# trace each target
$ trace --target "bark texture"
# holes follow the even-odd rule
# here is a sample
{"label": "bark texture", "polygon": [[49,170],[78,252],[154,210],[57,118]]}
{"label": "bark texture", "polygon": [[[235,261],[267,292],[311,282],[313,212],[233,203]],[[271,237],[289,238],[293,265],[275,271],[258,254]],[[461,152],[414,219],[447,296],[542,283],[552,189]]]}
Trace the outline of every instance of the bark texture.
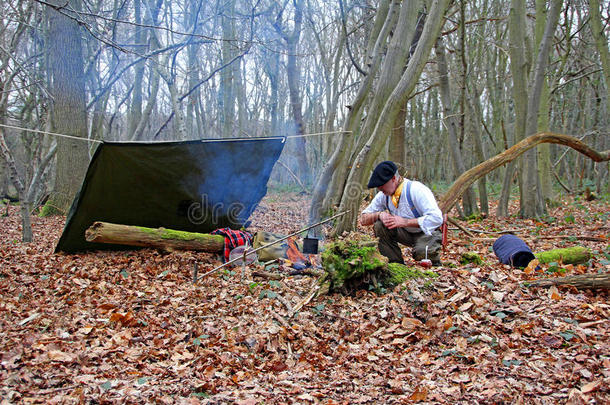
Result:
{"label": "bark texture", "polygon": [[223,250],[224,246],[224,237],[220,235],[215,235],[171,230],[163,228],[158,229],[101,222],[96,222],[86,231],[85,238],[89,242],[116,244],[131,246],[157,248],[167,250],[192,250],[210,252],[219,252]]}
{"label": "bark texture", "polygon": [[610,289],[610,273],[604,273],[600,274],[587,274],[537,280],[527,283],[528,286],[545,287],[550,287],[554,285],[572,286],[581,289]]}

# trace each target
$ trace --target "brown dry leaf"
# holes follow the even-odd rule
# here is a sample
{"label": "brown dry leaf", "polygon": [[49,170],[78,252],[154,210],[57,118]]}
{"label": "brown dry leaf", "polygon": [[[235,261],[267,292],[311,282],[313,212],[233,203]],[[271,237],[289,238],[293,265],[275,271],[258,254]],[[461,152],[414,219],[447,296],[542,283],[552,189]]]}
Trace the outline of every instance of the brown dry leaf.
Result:
{"label": "brown dry leaf", "polygon": [[453,320],[451,316],[447,316],[443,322],[443,330],[445,330],[445,331],[449,329],[453,326]]}
{"label": "brown dry leaf", "polygon": [[417,328],[422,327],[423,325],[422,320],[421,322],[419,319],[406,317],[402,319],[401,324],[402,326],[405,330],[405,334],[410,333]]}
{"label": "brown dry leaf", "polygon": [[557,287],[553,285],[553,286],[550,287],[548,293],[549,298],[558,301],[562,299],[562,297]]}
{"label": "brown dry leaf", "polygon": [[101,310],[106,311],[111,310],[116,308],[116,305],[109,303],[106,303],[99,305],[97,308]]}
{"label": "brown dry leaf", "polygon": [[583,393],[588,393],[596,390],[601,386],[603,381],[602,380],[598,380],[598,381],[591,382],[587,384],[586,384],[579,390]]}
{"label": "brown dry leaf", "polygon": [[61,362],[65,362],[69,363],[74,361],[76,357],[76,356],[70,353],[63,352],[59,350],[49,350],[47,353],[49,360]]}
{"label": "brown dry leaf", "polygon": [[[314,276],[289,276],[286,265],[266,270],[283,275],[280,284],[249,274],[256,267],[245,268],[247,283],[240,282],[240,268],[219,272],[192,284],[193,263],[198,263],[200,274],[221,264],[217,255],[200,252],[161,252],[151,249],[97,252],[70,255],[52,254],[66,218],[32,218],[36,243],[21,245],[19,207],[12,207],[9,217],[0,217],[0,296],[0,380],[0,398],[12,403],[51,402],[233,403],[252,402],[352,404],[397,402],[462,403],[525,403],[532,398],[542,403],[610,403],[610,393],[605,389],[610,361],[604,354],[610,331],[604,322],[610,315],[606,294],[568,287],[558,289],[561,299],[550,299],[547,289],[519,288],[519,283],[543,272],[533,269],[531,274],[499,263],[488,242],[471,242],[461,233],[453,233],[441,260],[453,265],[441,268],[432,288],[398,288],[381,295],[364,289],[347,296],[339,293],[315,299],[290,320],[291,334],[271,314],[286,315],[286,305],[277,299],[260,298],[262,292],[273,291],[294,306],[306,296],[315,281]],[[266,197],[252,219],[256,230],[274,231],[286,235],[307,222],[308,196],[288,193]],[[577,202],[586,209],[576,209],[569,196],[561,207],[548,209],[555,219],[573,215],[580,226],[540,223],[539,236],[598,234],[610,209],[607,201]],[[511,217],[504,219],[491,216],[467,225],[479,231],[521,229],[536,252],[574,244],[564,238],[537,239],[527,234],[534,222]],[[602,252],[586,265],[574,266],[573,273],[597,273],[605,270]],[[459,264],[462,252],[474,250],[479,252],[486,263],[477,269]],[[606,243],[578,239],[578,243],[594,251],[605,252]],[[20,326],[19,321],[43,310],[45,314]],[[518,202],[511,202],[511,212],[518,212]],[[372,236],[372,227],[357,230]],[[507,317],[488,316],[501,310]],[[409,248],[405,248],[405,260],[411,261]],[[494,280],[493,288],[484,280]]]}
{"label": "brown dry leaf", "polygon": [[525,274],[529,274],[528,275],[533,273],[536,271],[536,267],[539,265],[539,261],[538,259],[534,259],[532,260],[531,260],[524,270],[523,270]]}
{"label": "brown dry leaf", "polygon": [[408,398],[409,400],[417,402],[425,401],[426,400],[428,395],[428,391],[426,387],[418,386],[415,390]]}

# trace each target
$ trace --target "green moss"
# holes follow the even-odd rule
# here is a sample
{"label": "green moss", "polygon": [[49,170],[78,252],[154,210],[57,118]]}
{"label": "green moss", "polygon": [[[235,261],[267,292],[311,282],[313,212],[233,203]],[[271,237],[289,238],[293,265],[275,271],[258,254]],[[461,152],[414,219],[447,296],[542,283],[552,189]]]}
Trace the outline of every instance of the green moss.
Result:
{"label": "green moss", "polygon": [[474,213],[466,217],[465,218],[466,221],[471,223],[474,222],[480,222],[483,218],[482,214],[480,213]]}
{"label": "green moss", "polygon": [[549,251],[537,253],[535,257],[543,264],[560,261],[564,264],[577,264],[587,262],[591,257],[591,252],[587,248],[579,246],[574,246],[574,247],[554,249]]}
{"label": "green moss", "polygon": [[211,237],[223,238],[223,235],[210,235],[192,232],[181,231],[162,228],[156,229],[155,228],[139,227],[138,225],[137,229],[143,232],[160,237],[163,239],[180,240],[188,241],[193,240],[204,239],[208,239]]}
{"label": "green moss", "polygon": [[41,217],[45,217],[57,215],[62,215],[64,214],[55,207],[47,203],[41,208],[39,213],[38,216]]}
{"label": "green moss", "polygon": [[461,255],[460,263],[463,264],[473,263],[479,265],[483,263],[483,261],[479,255],[480,254],[478,254],[474,252],[466,252]]}
{"label": "green moss", "polygon": [[387,259],[378,253],[376,241],[367,238],[344,240],[330,244],[322,254],[322,263],[331,281],[331,290],[357,289],[361,288],[379,291],[398,285],[409,279],[437,278],[438,274],[432,271],[421,270],[400,264],[392,263],[388,264]]}
{"label": "green moss", "polygon": [[348,280],[360,279],[368,273],[380,273],[384,270],[387,263],[384,257],[379,254],[375,246],[376,242],[369,240],[362,241],[352,240],[344,240],[330,244],[322,254],[322,262],[325,269],[330,276],[333,289],[342,288]]}
{"label": "green moss", "polygon": [[439,276],[437,272],[426,270],[421,270],[413,267],[409,267],[402,264],[396,263],[390,263],[387,265],[389,274],[385,281],[388,286],[393,286],[398,285],[402,283],[407,280],[417,279],[434,278]]}

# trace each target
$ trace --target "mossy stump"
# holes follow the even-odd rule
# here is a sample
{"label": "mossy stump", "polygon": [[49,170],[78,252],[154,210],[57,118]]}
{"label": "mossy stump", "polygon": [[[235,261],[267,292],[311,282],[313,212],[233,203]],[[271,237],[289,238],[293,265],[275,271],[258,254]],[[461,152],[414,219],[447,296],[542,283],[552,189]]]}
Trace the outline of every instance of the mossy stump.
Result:
{"label": "mossy stump", "polygon": [[408,279],[437,277],[436,273],[432,271],[425,271],[395,263],[388,263],[387,258],[381,255],[377,249],[377,242],[368,238],[359,240],[343,240],[329,244],[322,254],[322,265],[327,274],[321,281],[320,295],[330,292],[350,293],[359,289],[369,289],[390,288],[400,284]]}

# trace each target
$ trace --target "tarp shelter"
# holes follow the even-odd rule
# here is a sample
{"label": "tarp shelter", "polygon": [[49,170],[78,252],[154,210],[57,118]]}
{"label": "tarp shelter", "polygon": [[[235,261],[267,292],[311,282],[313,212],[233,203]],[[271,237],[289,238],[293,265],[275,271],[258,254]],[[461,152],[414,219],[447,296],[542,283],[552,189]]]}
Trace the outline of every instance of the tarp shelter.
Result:
{"label": "tarp shelter", "polygon": [[227,227],[237,229],[245,225],[248,218],[267,191],[266,185],[272,169],[284,147],[285,137],[234,139],[146,143],[132,143],[104,142],[95,151],[82,185],[71,206],[62,235],[56,247],[56,252],[74,252],[101,249],[121,249],[125,246],[86,242],[85,231],[96,221],[156,228],[161,227],[192,232],[208,233],[218,228]]}

